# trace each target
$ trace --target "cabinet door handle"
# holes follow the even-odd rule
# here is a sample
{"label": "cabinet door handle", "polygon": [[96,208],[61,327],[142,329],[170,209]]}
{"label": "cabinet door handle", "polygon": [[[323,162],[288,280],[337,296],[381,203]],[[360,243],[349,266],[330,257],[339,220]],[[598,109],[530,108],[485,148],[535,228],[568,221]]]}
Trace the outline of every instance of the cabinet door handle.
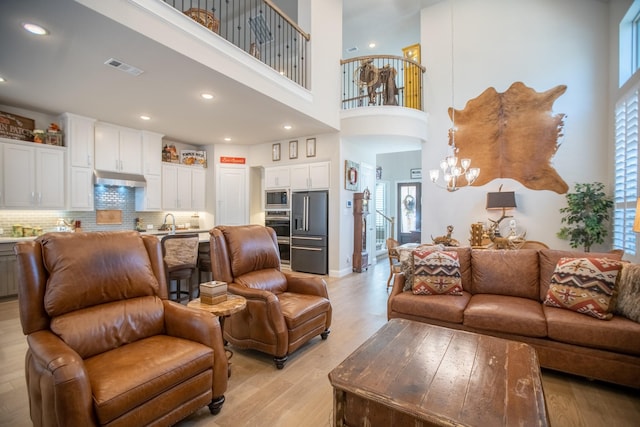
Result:
{"label": "cabinet door handle", "polygon": [[32,204],[35,203],[35,192],[32,191],[31,194],[31,202]]}
{"label": "cabinet door handle", "polygon": [[40,191],[38,194],[38,205],[41,205],[42,203],[42,194]]}
{"label": "cabinet door handle", "polygon": [[87,166],[91,166],[92,164],[92,159],[91,155],[87,155]]}

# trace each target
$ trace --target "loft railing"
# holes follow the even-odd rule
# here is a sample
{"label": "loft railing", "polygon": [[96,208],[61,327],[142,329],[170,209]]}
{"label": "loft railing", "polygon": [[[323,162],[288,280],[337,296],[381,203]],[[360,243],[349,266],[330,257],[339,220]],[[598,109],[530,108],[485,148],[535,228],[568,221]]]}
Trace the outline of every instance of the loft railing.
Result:
{"label": "loft railing", "polygon": [[303,87],[307,88],[307,54],[310,35],[305,32],[270,0],[163,0],[168,4],[189,16],[212,31]]}
{"label": "loft railing", "polygon": [[410,59],[397,56],[373,55],[341,60],[342,72],[342,109],[347,109],[377,105],[394,105],[423,110],[422,90],[423,86],[423,73],[427,70],[424,66]]}

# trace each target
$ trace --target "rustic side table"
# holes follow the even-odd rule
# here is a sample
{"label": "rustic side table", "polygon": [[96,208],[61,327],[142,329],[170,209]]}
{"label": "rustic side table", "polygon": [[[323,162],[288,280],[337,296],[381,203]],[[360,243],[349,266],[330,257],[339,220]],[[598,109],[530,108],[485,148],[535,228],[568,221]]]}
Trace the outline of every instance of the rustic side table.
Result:
{"label": "rustic side table", "polygon": [[[189,307],[207,311],[219,317],[220,326],[223,336],[223,341],[226,347],[227,342],[224,339],[224,319],[229,316],[242,310],[246,307],[246,299],[240,295],[227,294],[227,300],[217,304],[206,304],[201,302],[200,298],[197,298],[188,302],[187,306]],[[232,358],[233,354],[232,350],[226,349],[228,361]],[[229,361],[229,370],[228,374],[230,377],[231,371]]]}

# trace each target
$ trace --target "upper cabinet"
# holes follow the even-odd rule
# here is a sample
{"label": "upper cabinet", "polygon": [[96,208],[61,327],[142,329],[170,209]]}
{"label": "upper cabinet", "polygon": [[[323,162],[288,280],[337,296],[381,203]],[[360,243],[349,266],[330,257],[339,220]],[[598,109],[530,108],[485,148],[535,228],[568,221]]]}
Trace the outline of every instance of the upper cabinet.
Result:
{"label": "upper cabinet", "polygon": [[95,124],[95,168],[98,170],[136,174],[142,174],[142,131],[122,127],[105,123],[99,122]]}
{"label": "upper cabinet", "polygon": [[65,208],[65,189],[64,185],[65,169],[65,149],[61,147],[47,147],[29,143],[6,143],[6,138],[0,144],[2,151],[2,180],[3,185],[2,196],[2,206],[9,208],[22,208],[61,209]]}
{"label": "upper cabinet", "polygon": [[142,149],[143,175],[160,175],[162,170],[162,141],[163,135],[147,131],[142,131]]}
{"label": "upper cabinet", "polygon": [[64,131],[69,154],[69,164],[73,167],[86,167],[94,169],[94,135],[95,119],[88,118],[68,113],[66,113],[60,116],[59,122],[60,126]]}
{"label": "upper cabinet", "polygon": [[205,170],[197,167],[172,164],[164,164],[162,167],[162,208],[165,210],[188,210],[201,211],[205,209]]}
{"label": "upper cabinet", "polygon": [[135,205],[135,211],[162,211],[162,181],[161,177],[162,171],[162,139],[163,135],[147,131],[142,131],[142,156],[143,172],[147,186],[136,188]]}
{"label": "upper cabinet", "polygon": [[319,162],[306,164],[294,165],[290,167],[291,191],[299,190],[329,189],[330,184],[330,162]]}
{"label": "upper cabinet", "polygon": [[94,188],[93,181],[94,159],[95,125],[95,119],[84,117],[69,113],[65,113],[59,117],[59,123],[65,134],[65,142],[67,146],[69,167],[67,184],[68,192],[67,209],[74,211],[91,211],[94,207]]}
{"label": "upper cabinet", "polygon": [[290,178],[290,167],[286,166],[281,167],[269,167],[265,168],[265,189],[278,189],[289,188],[291,183]]}

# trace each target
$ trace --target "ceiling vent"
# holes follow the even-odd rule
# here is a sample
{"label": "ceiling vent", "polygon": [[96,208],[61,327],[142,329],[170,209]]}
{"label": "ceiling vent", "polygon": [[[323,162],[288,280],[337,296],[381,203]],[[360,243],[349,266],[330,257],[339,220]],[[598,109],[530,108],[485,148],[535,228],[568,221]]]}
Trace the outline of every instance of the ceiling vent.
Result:
{"label": "ceiling vent", "polygon": [[273,40],[273,36],[270,29],[267,24],[262,14],[261,14],[254,18],[249,17],[249,23],[250,27],[256,38],[256,40],[259,44],[263,44],[269,42]]}
{"label": "ceiling vent", "polygon": [[353,47],[348,48],[347,51],[349,53],[357,52],[359,50],[357,46],[353,46]]}
{"label": "ceiling vent", "polygon": [[144,72],[144,71],[140,69],[113,58],[109,58],[104,64],[130,74],[134,76],[138,76]]}

